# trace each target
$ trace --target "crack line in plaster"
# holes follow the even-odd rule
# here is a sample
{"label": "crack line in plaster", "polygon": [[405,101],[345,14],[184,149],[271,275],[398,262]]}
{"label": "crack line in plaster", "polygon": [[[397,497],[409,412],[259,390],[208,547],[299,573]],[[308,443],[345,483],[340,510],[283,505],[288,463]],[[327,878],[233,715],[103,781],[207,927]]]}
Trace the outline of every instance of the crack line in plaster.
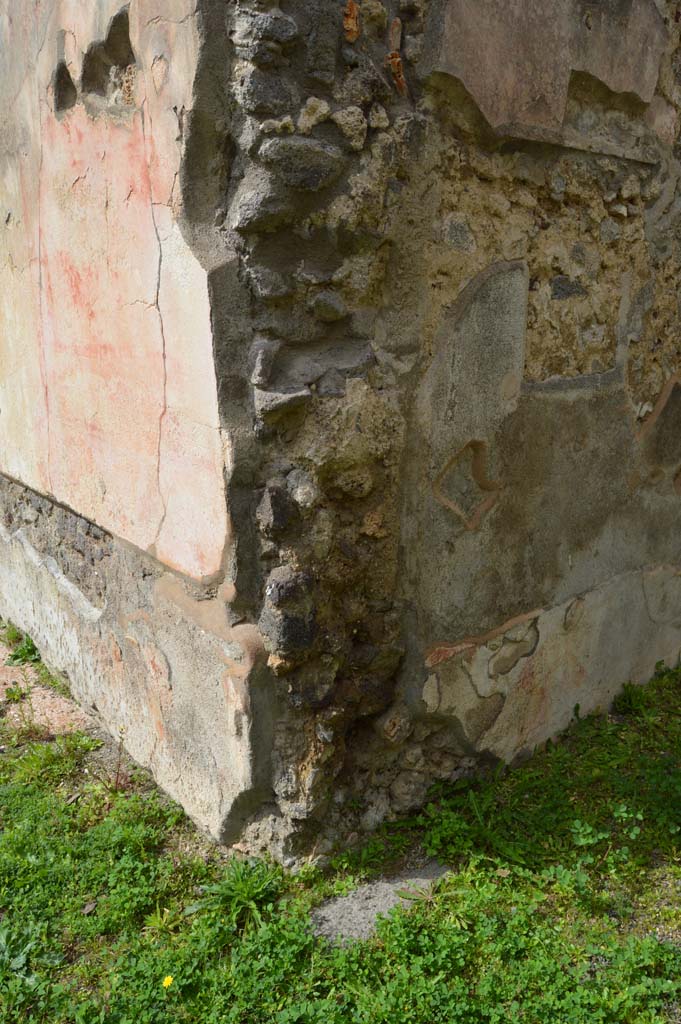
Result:
{"label": "crack line in plaster", "polygon": [[[455,643],[445,642],[433,645],[426,653],[425,663],[428,668],[435,668],[441,664],[450,660],[459,654],[475,650],[518,625],[538,619],[552,608],[541,608],[514,617],[486,633],[478,636],[468,636]],[[616,573],[599,583],[588,591],[590,595],[605,589],[615,580],[631,576],[637,576],[642,589],[646,611],[653,623],[658,621],[652,617],[645,585],[644,574],[662,567],[658,566],[643,565],[624,573]],[[681,574],[681,569],[670,563],[667,567]],[[584,595],[578,593],[570,600],[575,601]]]}
{"label": "crack line in plaster", "polygon": [[514,627],[538,618],[544,613],[546,609],[541,608],[511,618],[501,625],[484,634],[477,636],[469,636],[454,644],[448,643],[437,644],[428,651],[426,658],[427,667],[432,668],[454,657],[458,654],[485,645],[491,640],[505,633]]}
{"label": "crack line in plaster", "polygon": [[36,68],[39,72],[39,62],[49,34],[50,34],[51,24],[51,20],[48,16],[46,23],[44,35],[39,47],[36,57]]}
{"label": "crack line in plaster", "polygon": [[[162,343],[163,379],[163,403],[159,421],[157,452],[157,488],[163,511],[153,543],[154,547],[158,542],[166,520],[168,508],[161,486],[161,465],[163,426],[168,411],[167,392],[168,379],[167,372],[167,354],[164,324],[160,303],[163,257],[163,248],[160,234],[154,211],[155,205],[151,196],[150,211],[152,222],[158,245],[159,254],[154,307],[157,311]],[[142,124],[143,135],[146,143],[146,121],[148,115],[151,129],[151,118],[147,111],[148,102],[145,98],[141,106]]]}
{"label": "crack line in plaster", "polygon": [[[51,20],[49,17],[46,21],[45,30],[42,41],[41,41],[36,55],[34,68],[30,69],[21,80],[16,92],[10,99],[8,104],[7,109],[14,109],[27,82],[33,79],[34,74],[38,72],[40,59],[51,30]],[[38,84],[38,98],[40,103],[40,90]],[[67,30],[69,35],[73,33]]]}
{"label": "crack line in plaster", "polygon": [[485,695],[480,692],[474,680],[473,675],[468,664],[463,659],[459,667],[460,667],[475,695],[481,700],[487,699]]}
{"label": "crack line in plaster", "polygon": [[676,386],[681,384],[681,374],[677,373],[670,377],[665,384],[658,398],[654,408],[639,430],[636,439],[641,444],[645,441],[664,411],[669,401]]}
{"label": "crack line in plaster", "polygon": [[[53,489],[51,473],[51,434],[50,409],[44,325],[46,317],[44,305],[43,270],[42,206],[43,167],[44,161],[43,116],[43,103],[38,93],[38,112],[40,147],[40,156],[38,172],[38,282],[39,292],[40,330],[40,356],[39,361],[44,395],[46,430],[46,466],[47,484],[49,493],[53,493]],[[47,30],[39,51],[36,66],[39,62],[39,57],[45,44],[48,35]]]}
{"label": "crack line in plaster", "polygon": [[198,7],[180,19],[176,19],[166,18],[160,15],[155,16],[147,21],[144,26],[145,28],[158,23],[176,25],[182,25],[193,18],[196,18],[198,14]]}
{"label": "crack line in plaster", "polygon": [[618,320],[615,330],[616,343],[615,358],[615,368],[627,369],[629,359],[630,337],[628,327],[632,304],[632,270],[628,270],[622,275],[620,284],[621,296],[618,313]]}
{"label": "crack line in plaster", "polygon": [[663,162],[666,179],[660,196],[650,209],[645,212],[644,217],[646,224],[658,233],[668,232],[679,208],[679,201],[676,195],[679,178],[680,164],[675,160],[665,160]]}
{"label": "crack line in plaster", "polygon": [[[83,174],[76,177],[73,181],[70,187],[72,189],[81,181],[86,180],[90,170],[89,166]],[[107,210],[108,208],[108,201],[107,203]]]}
{"label": "crack line in plaster", "polygon": [[174,176],[170,194],[166,205],[172,209],[173,200],[174,198],[176,185],[179,179],[179,171],[177,171]]}
{"label": "crack line in plaster", "polygon": [[108,178],[105,177],[105,209],[104,209],[106,229],[106,239],[105,254],[109,285],[111,281],[110,248],[110,235],[109,212],[109,185]]}
{"label": "crack line in plaster", "polygon": [[675,576],[681,575],[681,569],[673,564],[664,564],[658,565],[641,567],[636,573],[639,575],[645,609],[650,621],[655,625],[673,625],[671,620],[654,616],[651,606],[649,593],[646,584],[646,578],[660,571],[671,570]]}
{"label": "crack line in plaster", "polygon": [[647,589],[645,584],[644,569],[639,572],[640,585],[644,604],[649,620],[654,624],[658,624],[652,613]]}

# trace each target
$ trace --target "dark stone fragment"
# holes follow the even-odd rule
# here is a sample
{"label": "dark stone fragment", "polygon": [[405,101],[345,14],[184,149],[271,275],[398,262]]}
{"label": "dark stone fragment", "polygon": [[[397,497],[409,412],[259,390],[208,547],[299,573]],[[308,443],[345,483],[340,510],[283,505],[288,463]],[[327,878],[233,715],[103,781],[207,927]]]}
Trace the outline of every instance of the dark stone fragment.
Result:
{"label": "dark stone fragment", "polygon": [[254,400],[256,416],[259,421],[267,423],[275,423],[284,417],[301,411],[311,400],[312,396],[310,390],[306,388],[288,392],[266,391],[255,387],[254,392]]}
{"label": "dark stone fragment", "polygon": [[237,231],[244,234],[273,231],[294,220],[295,216],[295,211],[287,197],[258,189],[256,183],[253,188],[243,192],[237,199],[233,213],[233,223]]}
{"label": "dark stone fragment", "polygon": [[354,669],[365,669],[370,666],[378,654],[378,650],[374,645],[367,643],[354,643],[349,659],[349,662]]}
{"label": "dark stone fragment", "polygon": [[573,281],[565,275],[559,275],[552,279],[551,284],[551,292],[553,300],[563,300],[575,297],[583,297],[587,295],[586,289],[577,281]]}
{"label": "dark stone fragment", "polygon": [[298,603],[310,597],[311,580],[309,576],[303,573],[297,572],[288,566],[278,566],[269,574],[265,590],[266,601],[277,608],[285,604],[290,605],[294,602]]}
{"label": "dark stone fragment", "polygon": [[352,70],[343,83],[343,103],[349,105],[365,106],[373,101],[388,102],[391,97],[391,91],[386,79],[376,66],[367,58],[362,58],[356,67]]}
{"label": "dark stone fragment", "polygon": [[681,461],[681,386],[677,382],[669,393],[669,398],[661,410],[658,417],[648,424],[645,432],[643,449],[648,461],[654,465],[675,468]]}
{"label": "dark stone fragment", "polygon": [[247,112],[260,117],[275,117],[284,113],[291,107],[293,99],[289,88],[279,75],[256,68],[251,71],[243,80],[240,91],[242,105]]}
{"label": "dark stone fragment", "polygon": [[316,294],[310,301],[310,308],[316,318],[323,322],[330,323],[338,321],[348,316],[348,309],[342,297],[336,292],[330,289],[324,289]]}
{"label": "dark stone fragment", "polygon": [[372,676],[364,676],[358,679],[346,679],[339,683],[337,691],[337,703],[342,706],[354,706],[357,716],[362,717],[380,713],[390,706],[394,695],[394,687],[392,681],[387,682]]}
{"label": "dark stone fragment", "polygon": [[331,185],[337,180],[345,166],[345,158],[340,150],[333,145],[309,138],[293,137],[285,139],[271,139],[264,143],[260,151],[260,158],[268,166],[289,186],[297,190],[318,191]]}
{"label": "dark stone fragment", "polygon": [[290,296],[294,290],[294,284],[291,278],[266,267],[253,265],[247,269],[248,279],[253,291],[257,298],[268,300],[277,300]]}
{"label": "dark stone fragment", "polygon": [[360,66],[362,59],[360,54],[354,47],[348,46],[344,46],[342,49],[341,54],[343,61],[348,67],[353,68]]}
{"label": "dark stone fragment", "polygon": [[315,638],[316,628],[314,616],[304,617],[281,612],[271,606],[265,605],[259,620],[259,628],[266,642],[267,647],[271,652],[287,659],[293,659],[311,648]]}
{"label": "dark stone fragment", "polygon": [[280,48],[277,44],[261,41],[244,46],[239,48],[241,57],[260,68],[270,68],[280,66],[284,61]]}
{"label": "dark stone fragment", "polygon": [[338,665],[333,659],[323,658],[312,662],[300,667],[294,677],[289,677],[289,700],[294,707],[321,710],[329,706],[332,702],[335,694]]}
{"label": "dark stone fragment", "polygon": [[312,1],[307,9],[309,29],[307,36],[307,48],[306,71],[309,79],[331,87],[335,81],[337,57],[340,41],[342,37],[342,4],[335,4],[321,13]]}
{"label": "dark stone fragment", "polygon": [[282,533],[298,518],[297,509],[287,490],[281,487],[267,487],[261,500],[256,513],[257,522],[262,533],[268,537],[273,537]]}
{"label": "dark stone fragment", "polygon": [[316,634],[315,612],[310,577],[304,573],[297,572],[289,566],[279,566],[270,572],[265,589],[265,598],[259,621],[260,630],[270,651],[289,660],[296,660],[312,647]]}
{"label": "dark stone fragment", "polygon": [[370,667],[372,675],[377,678],[383,680],[389,680],[394,677],[398,670],[405,653],[404,648],[390,647],[381,648],[371,663]]}
{"label": "dark stone fragment", "polygon": [[295,21],[280,11],[272,11],[261,15],[254,19],[252,32],[255,39],[273,42],[283,45],[291,44],[298,36],[298,27]]}

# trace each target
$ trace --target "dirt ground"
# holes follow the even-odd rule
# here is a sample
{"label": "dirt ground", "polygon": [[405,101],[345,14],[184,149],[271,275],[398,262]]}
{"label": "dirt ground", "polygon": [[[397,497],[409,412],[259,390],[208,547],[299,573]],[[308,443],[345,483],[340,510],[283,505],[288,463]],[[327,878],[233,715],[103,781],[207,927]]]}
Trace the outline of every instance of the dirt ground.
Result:
{"label": "dirt ground", "polygon": [[[76,731],[100,732],[96,720],[80,708],[76,702],[58,693],[53,689],[41,683],[39,670],[31,664],[13,666],[6,663],[12,652],[9,647],[0,641],[0,704],[7,722],[16,728],[30,724],[54,736],[63,735]],[[28,695],[19,699],[15,697],[20,689]]]}

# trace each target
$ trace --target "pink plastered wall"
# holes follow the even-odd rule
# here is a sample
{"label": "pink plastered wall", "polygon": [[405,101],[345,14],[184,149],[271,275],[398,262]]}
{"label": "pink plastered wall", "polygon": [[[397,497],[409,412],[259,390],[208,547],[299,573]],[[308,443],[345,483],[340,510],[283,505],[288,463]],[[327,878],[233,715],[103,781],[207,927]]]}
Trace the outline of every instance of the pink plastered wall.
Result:
{"label": "pink plastered wall", "polygon": [[25,73],[6,82],[16,93],[9,124],[9,142],[0,153],[0,203],[7,208],[6,245],[0,263],[0,471],[61,502],[177,570],[198,579],[219,574],[229,536],[224,482],[227,441],[219,424],[207,274],[182,235],[178,175],[183,155],[177,111],[190,109],[198,46],[192,6],[188,1],[133,0],[129,9],[130,36],[136,65],[128,103],[91,105],[84,96],[70,109],[56,110],[53,75],[60,60],[80,85],[83,57],[91,45],[104,39],[119,5],[110,1],[15,6],[4,0],[0,4],[1,45],[26,50]]}

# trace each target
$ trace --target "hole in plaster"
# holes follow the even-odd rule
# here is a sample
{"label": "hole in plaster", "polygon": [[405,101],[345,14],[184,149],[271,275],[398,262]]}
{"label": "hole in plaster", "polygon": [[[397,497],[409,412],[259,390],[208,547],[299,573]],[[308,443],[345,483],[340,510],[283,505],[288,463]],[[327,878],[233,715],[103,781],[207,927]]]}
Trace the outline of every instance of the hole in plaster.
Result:
{"label": "hole in plaster", "polygon": [[57,112],[62,112],[72,108],[77,103],[77,90],[66,64],[62,61],[58,66],[55,75],[54,86],[55,108]]}
{"label": "hole in plaster", "polygon": [[83,92],[95,96],[103,97],[108,103],[130,106],[134,103],[134,79],[136,62],[130,39],[128,8],[124,8],[112,19],[106,39],[90,46],[84,58],[81,81]]}

